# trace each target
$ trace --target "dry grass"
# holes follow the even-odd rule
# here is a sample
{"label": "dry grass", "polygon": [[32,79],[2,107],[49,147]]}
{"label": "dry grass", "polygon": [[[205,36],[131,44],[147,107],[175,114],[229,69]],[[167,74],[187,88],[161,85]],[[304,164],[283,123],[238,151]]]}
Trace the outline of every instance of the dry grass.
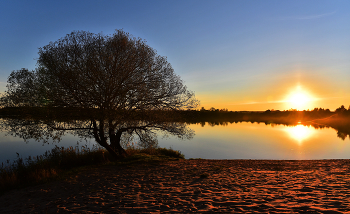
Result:
{"label": "dry grass", "polygon": [[[34,157],[30,157],[23,159],[19,157],[11,164],[3,164],[0,168],[0,194],[11,189],[22,188],[28,186],[47,182],[51,180],[56,179],[70,173],[79,167],[83,167],[93,165],[111,163],[113,159],[106,150],[100,147],[93,147],[92,149],[85,147],[80,148],[74,147],[70,147],[66,148],[62,147],[56,147],[42,155]],[[142,161],[162,161],[168,158],[184,159],[184,155],[180,152],[172,149],[158,148],[153,148],[145,149],[133,147],[130,147],[126,150],[129,155],[126,159],[118,161],[124,164],[129,164]]]}
{"label": "dry grass", "polygon": [[109,155],[102,148],[94,147],[91,149],[84,146],[80,148],[76,147],[70,147],[66,148],[58,146],[42,155],[33,157],[30,156],[25,159],[19,157],[11,164],[3,164],[0,168],[0,192],[2,192],[10,189],[19,188],[30,185],[46,182],[59,176],[64,171],[66,171],[76,167],[109,162],[111,159]]}

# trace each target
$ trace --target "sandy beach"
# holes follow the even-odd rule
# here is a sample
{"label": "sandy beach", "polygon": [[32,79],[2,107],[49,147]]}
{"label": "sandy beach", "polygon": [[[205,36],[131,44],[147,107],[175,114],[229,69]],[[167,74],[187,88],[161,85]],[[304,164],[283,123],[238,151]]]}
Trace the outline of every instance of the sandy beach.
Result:
{"label": "sandy beach", "polygon": [[104,166],[90,170],[83,170],[65,180],[57,181],[8,192],[0,197],[0,213],[188,213],[192,212],[203,213],[221,212],[236,213],[350,213],[350,160],[273,161],[269,160],[212,160],[196,159],[132,165],[114,165]]}

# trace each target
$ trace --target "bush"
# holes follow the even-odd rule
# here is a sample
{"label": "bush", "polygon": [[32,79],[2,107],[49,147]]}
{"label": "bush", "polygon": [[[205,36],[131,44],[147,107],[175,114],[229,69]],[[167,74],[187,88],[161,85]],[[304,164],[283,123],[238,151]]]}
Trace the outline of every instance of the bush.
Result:
{"label": "bush", "polygon": [[172,158],[176,158],[183,159],[185,158],[183,154],[179,151],[174,150],[171,148],[168,149],[164,148],[145,148],[131,147],[125,150],[127,152],[129,156],[133,156],[139,154],[143,154],[159,156],[164,156]]}
{"label": "bush", "polygon": [[157,149],[160,154],[163,155],[170,157],[182,159],[183,159],[186,157],[179,151],[174,150],[171,148],[168,149],[164,148],[159,148]]}

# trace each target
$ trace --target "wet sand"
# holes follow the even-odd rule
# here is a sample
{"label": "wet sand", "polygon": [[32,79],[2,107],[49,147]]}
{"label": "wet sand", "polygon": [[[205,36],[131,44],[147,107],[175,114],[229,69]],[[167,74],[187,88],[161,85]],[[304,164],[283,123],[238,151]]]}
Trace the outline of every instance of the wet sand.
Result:
{"label": "wet sand", "polygon": [[90,170],[84,170],[64,181],[56,181],[19,190],[13,190],[0,197],[0,213],[160,213],[188,213],[192,212],[203,213],[223,212],[242,213],[350,213],[350,160],[274,161],[266,160],[181,160],[162,163],[144,164],[125,166],[104,166]]}

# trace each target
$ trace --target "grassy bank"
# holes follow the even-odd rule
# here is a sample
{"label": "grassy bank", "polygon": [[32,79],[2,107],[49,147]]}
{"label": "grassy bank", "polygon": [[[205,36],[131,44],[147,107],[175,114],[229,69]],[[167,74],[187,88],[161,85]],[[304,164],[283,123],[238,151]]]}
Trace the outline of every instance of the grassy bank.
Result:
{"label": "grassy bank", "polygon": [[172,149],[160,148],[143,149],[131,147],[126,150],[129,155],[127,158],[118,161],[114,161],[107,151],[99,147],[93,147],[92,149],[83,147],[81,148],[71,147],[67,148],[61,147],[56,147],[42,155],[34,157],[29,157],[25,159],[18,158],[11,164],[3,164],[0,168],[0,194],[12,189],[21,188],[28,186],[47,182],[52,180],[59,179],[73,172],[81,167],[87,167],[92,165],[105,164],[132,164],[141,162],[158,161],[165,161],[171,159],[183,159],[184,157],[180,152]]}

